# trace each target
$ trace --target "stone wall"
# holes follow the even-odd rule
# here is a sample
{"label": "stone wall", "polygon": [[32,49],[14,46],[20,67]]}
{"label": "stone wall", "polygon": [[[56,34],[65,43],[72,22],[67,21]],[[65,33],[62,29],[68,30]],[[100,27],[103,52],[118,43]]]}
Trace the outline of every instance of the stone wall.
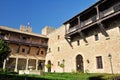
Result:
{"label": "stone wall", "polygon": [[[76,56],[80,54],[83,58],[84,71],[86,71],[86,70],[91,73],[111,73],[110,60],[109,62],[108,54],[110,53],[112,56],[112,61],[113,69],[114,73],[120,73],[120,53],[120,25],[119,23],[120,21],[118,21],[109,25],[109,26],[113,26],[113,28],[108,29],[107,32],[109,35],[110,39],[106,39],[106,38],[102,33],[98,33],[99,39],[100,40],[95,41],[95,37],[96,36],[92,35],[86,38],[88,41],[88,46],[83,40],[83,39],[80,40],[80,44],[78,47],[77,42],[77,41],[72,42],[73,48],[71,48],[67,41],[64,39],[65,31],[65,26],[62,26],[50,34],[48,34],[49,40],[48,45],[48,49],[46,57],[46,65],[50,59],[52,64],[51,69],[52,72],[62,72],[63,70],[58,66],[58,62],[62,63],[63,58],[65,60],[64,64],[65,64],[64,70],[65,72],[69,72],[76,71]],[[101,69],[97,69],[96,58],[98,56],[102,56],[103,68]],[[47,68],[44,70],[47,71]],[[59,46],[59,50],[58,52],[58,48]],[[59,35],[59,40],[58,38]],[[89,60],[89,64],[88,62]]]}

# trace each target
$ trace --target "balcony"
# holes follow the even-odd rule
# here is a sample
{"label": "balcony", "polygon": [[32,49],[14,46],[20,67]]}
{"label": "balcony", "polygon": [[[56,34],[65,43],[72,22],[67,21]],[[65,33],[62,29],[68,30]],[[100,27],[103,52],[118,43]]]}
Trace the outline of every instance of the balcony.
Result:
{"label": "balcony", "polygon": [[77,30],[78,29],[78,25],[71,28],[69,28],[69,30],[67,31],[67,35],[68,34]]}
{"label": "balcony", "polygon": [[81,27],[88,25],[94,22],[98,19],[97,15],[96,14],[95,16],[93,16],[90,18],[84,21],[81,21],[80,25],[81,23]]}
{"label": "balcony", "polygon": [[10,39],[5,36],[0,36],[0,39],[2,39],[10,43],[14,43],[19,44],[17,43],[22,44],[29,45],[38,47],[42,46],[43,47],[47,47],[47,43],[43,43],[31,41],[29,40],[30,41],[26,40],[21,40],[16,38],[14,39]]}
{"label": "balcony", "polygon": [[[97,13],[95,13],[97,14],[83,21],[80,21],[80,27],[81,25],[80,29],[78,26],[78,25],[73,27],[71,26],[73,28],[69,28],[67,32],[67,34],[73,33],[74,32],[75,34],[79,28],[80,30],[81,29],[82,30],[94,25],[100,22],[108,19],[119,14],[120,14],[120,3],[118,3],[114,5],[113,6],[108,8],[104,10],[99,11],[100,14],[98,16]],[[75,31],[76,31],[76,32],[75,32]]]}

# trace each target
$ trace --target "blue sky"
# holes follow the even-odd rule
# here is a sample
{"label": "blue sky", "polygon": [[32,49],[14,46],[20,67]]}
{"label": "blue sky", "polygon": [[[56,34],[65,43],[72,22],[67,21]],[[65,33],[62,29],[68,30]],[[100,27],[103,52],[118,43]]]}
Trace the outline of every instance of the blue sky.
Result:
{"label": "blue sky", "polygon": [[38,33],[40,33],[42,28],[45,26],[51,26],[55,28],[56,28],[60,27],[63,23],[74,16],[87,8],[99,0],[0,0],[0,26],[6,26],[19,29],[20,24],[27,25],[28,22],[30,22],[30,24],[32,27],[33,32]]}

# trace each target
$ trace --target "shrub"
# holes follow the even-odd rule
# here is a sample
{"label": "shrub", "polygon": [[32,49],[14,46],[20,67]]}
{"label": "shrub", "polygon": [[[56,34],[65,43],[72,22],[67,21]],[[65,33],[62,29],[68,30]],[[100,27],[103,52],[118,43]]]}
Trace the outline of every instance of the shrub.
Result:
{"label": "shrub", "polygon": [[64,64],[62,63],[58,65],[62,68],[64,68]]}
{"label": "shrub", "polygon": [[51,64],[47,64],[46,66],[45,64],[46,68],[50,68],[51,66]]}

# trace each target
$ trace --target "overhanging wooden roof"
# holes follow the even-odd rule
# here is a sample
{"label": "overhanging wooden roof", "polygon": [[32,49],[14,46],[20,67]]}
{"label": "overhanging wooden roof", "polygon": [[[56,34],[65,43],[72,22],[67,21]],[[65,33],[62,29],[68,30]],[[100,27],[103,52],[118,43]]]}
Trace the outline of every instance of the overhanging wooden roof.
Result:
{"label": "overhanging wooden roof", "polygon": [[37,37],[46,38],[47,40],[47,36],[39,34],[38,34],[31,32],[27,32],[16,29],[4,26],[0,26],[0,30],[3,30],[13,32],[23,34],[33,36]]}
{"label": "overhanging wooden roof", "polygon": [[108,0],[100,0],[85,10],[81,12],[75,16],[63,23],[63,24],[67,24],[69,22],[73,21],[76,17],[81,16],[86,13],[93,8],[96,8],[94,7],[106,1]]}

